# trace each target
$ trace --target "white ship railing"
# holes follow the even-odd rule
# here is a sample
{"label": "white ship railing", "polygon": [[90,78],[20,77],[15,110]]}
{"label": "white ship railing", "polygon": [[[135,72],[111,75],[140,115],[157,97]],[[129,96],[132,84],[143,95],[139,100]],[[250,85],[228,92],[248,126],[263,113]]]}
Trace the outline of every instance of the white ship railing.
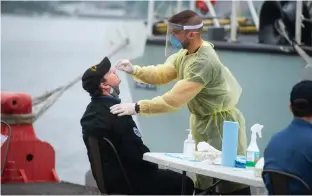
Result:
{"label": "white ship railing", "polygon": [[296,16],[295,33],[295,38],[296,42],[300,45],[301,43],[301,36],[302,20],[303,17],[302,12],[302,6],[303,8],[302,0],[297,0],[296,9]]}
{"label": "white ship railing", "polygon": [[[231,18],[230,29],[230,42],[234,42],[237,41],[237,37],[238,23],[236,18],[237,18],[239,6],[240,1],[236,0],[232,0]],[[295,39],[298,44],[302,43],[301,42],[301,32],[303,16],[302,13],[302,8],[303,4],[302,0],[297,0],[296,13],[295,35]],[[148,36],[152,36],[153,26],[154,21],[155,17],[154,10],[155,12],[155,1],[153,0],[149,0],[148,9],[148,17],[147,24]],[[248,8],[251,14],[252,18],[253,21],[258,31],[259,29],[259,17],[253,2],[253,0],[247,0]],[[210,14],[213,19],[214,26],[219,27],[220,27],[220,24],[215,10],[213,4],[208,0],[205,1],[209,9]],[[176,13],[183,10],[183,0],[177,0],[177,9],[175,9]],[[195,0],[190,0],[189,3],[189,9],[194,10],[196,9],[195,4]]]}
{"label": "white ship railing", "polygon": [[206,0],[205,2],[207,5],[210,13],[213,18],[213,22],[216,27],[220,27],[219,21],[216,14],[215,10],[210,0]]}
{"label": "white ship railing", "polygon": [[155,4],[154,0],[149,0],[148,6],[147,25],[147,34],[148,36],[152,36],[153,28],[154,18],[154,14]]}
{"label": "white ship railing", "polygon": [[257,29],[258,31],[259,29],[259,17],[256,10],[254,5],[253,0],[247,0],[248,7],[251,13],[253,21]]}
{"label": "white ship railing", "polygon": [[232,0],[231,18],[230,29],[230,40],[228,41],[233,42],[237,41],[237,33],[238,23],[236,19],[237,17],[237,13],[239,5],[239,1],[235,0]]}

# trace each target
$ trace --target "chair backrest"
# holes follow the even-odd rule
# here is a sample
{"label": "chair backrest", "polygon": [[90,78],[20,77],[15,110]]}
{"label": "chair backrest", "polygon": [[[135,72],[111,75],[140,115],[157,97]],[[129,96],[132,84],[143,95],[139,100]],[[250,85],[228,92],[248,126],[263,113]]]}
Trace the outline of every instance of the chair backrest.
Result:
{"label": "chair backrest", "polygon": [[264,182],[265,180],[266,175],[267,176],[270,182],[272,194],[275,195],[288,195],[290,194],[289,189],[289,181],[294,180],[299,182],[302,186],[303,189],[304,187],[307,191],[307,194],[312,194],[312,190],[311,189],[307,184],[307,183],[297,176],[284,172],[273,170],[263,170],[262,174],[262,178]]}
{"label": "chair backrest", "polygon": [[100,155],[102,148],[100,150],[99,144],[99,140],[104,140],[102,141],[106,142],[113,152],[114,155],[119,165],[119,167],[124,177],[125,182],[126,182],[128,190],[128,193],[132,193],[131,185],[120,158],[117,151],[115,147],[109,139],[105,138],[99,138],[91,136],[89,136],[88,139],[89,148],[92,161],[91,166],[92,172],[96,181],[98,187],[103,194],[110,194],[109,191],[105,185],[105,179],[104,181],[102,162]]}

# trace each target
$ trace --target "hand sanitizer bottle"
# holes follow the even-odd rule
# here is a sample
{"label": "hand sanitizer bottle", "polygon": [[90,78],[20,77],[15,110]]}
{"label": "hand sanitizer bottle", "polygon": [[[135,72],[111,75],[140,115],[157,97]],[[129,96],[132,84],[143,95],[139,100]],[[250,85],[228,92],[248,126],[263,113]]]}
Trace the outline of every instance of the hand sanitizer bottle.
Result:
{"label": "hand sanitizer bottle", "polygon": [[246,156],[246,168],[254,168],[256,164],[260,157],[260,152],[259,148],[257,144],[257,137],[256,133],[261,139],[261,131],[264,125],[256,124],[252,126],[251,129],[252,134],[251,135],[251,140],[249,145],[247,149]]}
{"label": "hand sanitizer bottle", "polygon": [[184,157],[188,158],[192,158],[192,159],[194,158],[195,146],[195,142],[192,137],[191,130],[192,129],[188,129],[185,131],[189,131],[188,137],[187,138],[184,142],[184,146],[183,153]]}

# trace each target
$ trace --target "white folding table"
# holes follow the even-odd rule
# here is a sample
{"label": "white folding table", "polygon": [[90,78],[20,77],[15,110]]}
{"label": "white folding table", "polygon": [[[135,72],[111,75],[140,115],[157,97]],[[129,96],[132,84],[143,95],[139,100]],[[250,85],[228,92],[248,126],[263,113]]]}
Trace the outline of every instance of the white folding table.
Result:
{"label": "white folding table", "polygon": [[184,160],[181,158],[181,154],[177,153],[158,153],[150,152],[144,154],[143,159],[144,160],[151,162],[168,167],[177,169],[183,171],[183,175],[187,173],[185,172],[189,172],[202,175],[211,177],[217,179],[229,181],[248,185],[256,187],[265,187],[263,181],[261,177],[254,177],[254,171],[242,168],[237,168],[225,167],[220,165],[216,165],[210,164],[204,162]]}

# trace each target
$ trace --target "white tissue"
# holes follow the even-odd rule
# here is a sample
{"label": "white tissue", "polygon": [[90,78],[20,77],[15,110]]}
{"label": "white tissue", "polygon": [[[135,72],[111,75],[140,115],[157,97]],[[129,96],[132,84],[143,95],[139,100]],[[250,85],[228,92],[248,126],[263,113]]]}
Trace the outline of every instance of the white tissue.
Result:
{"label": "white tissue", "polygon": [[198,151],[203,152],[219,153],[220,153],[222,152],[216,149],[212,146],[206,142],[199,142],[197,146]]}
{"label": "white tissue", "polygon": [[264,159],[262,156],[257,163],[256,162],[255,168],[259,169],[263,169],[264,165]]}
{"label": "white tissue", "polygon": [[216,158],[221,157],[221,151],[220,151],[216,149],[206,142],[199,142],[197,146],[197,150],[194,155],[195,155],[195,159],[202,161],[208,162],[212,163]]}
{"label": "white tissue", "polygon": [[256,177],[261,177],[264,165],[264,159],[262,156],[256,164],[255,167],[255,172],[254,172]]}
{"label": "white tissue", "polygon": [[221,157],[216,157],[218,158],[214,159],[212,163],[216,165],[221,165],[222,159]]}

